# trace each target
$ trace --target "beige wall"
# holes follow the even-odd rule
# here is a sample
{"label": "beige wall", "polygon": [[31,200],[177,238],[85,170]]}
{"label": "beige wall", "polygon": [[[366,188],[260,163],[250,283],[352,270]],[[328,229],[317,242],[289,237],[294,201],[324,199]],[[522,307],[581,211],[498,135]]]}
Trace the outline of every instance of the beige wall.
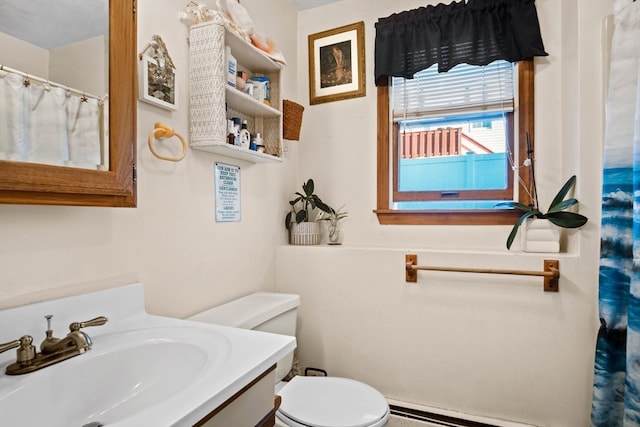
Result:
{"label": "beige wall", "polygon": [[[548,426],[576,427],[588,424],[597,302],[597,267],[603,97],[600,27],[602,19],[611,8],[611,0],[537,0],[543,35],[549,57],[536,60],[536,130],[539,188],[544,206],[569,174],[578,174],[577,196],[591,223],[565,240],[566,253],[559,255],[562,276],[559,294],[543,294],[539,280],[421,273],[418,285],[404,284],[404,253],[417,252],[422,263],[485,267],[538,269],[544,256],[507,252],[503,246],[510,227],[379,226],[375,214],[375,149],[376,97],[372,79],[374,24],[379,17],[425,4],[417,0],[347,0],[296,14],[287,0],[243,0],[259,31],[275,39],[289,62],[283,77],[283,97],[306,105],[300,143],[288,142],[283,164],[253,164],[190,150],[182,163],[163,162],[150,155],[145,139],[157,120],[188,136],[188,71],[187,28],[176,19],[184,0],[139,0],[138,46],[141,51],[154,33],[162,36],[177,67],[181,91],[179,112],[171,112],[138,102],[138,209],[125,209],[16,206],[0,206],[0,305],[7,306],[135,281],[144,282],[149,312],[181,317],[250,292],[265,289],[298,292],[302,297],[299,344],[302,366],[326,367],[333,375],[345,375],[371,382],[389,398]],[[365,20],[368,83],[366,97],[312,106],[308,105],[307,34]],[[334,206],[346,203],[350,216],[345,225],[345,247],[293,247],[285,245],[283,219],[290,196],[309,177],[315,178],[319,194]],[[214,222],[213,165],[218,159],[242,166],[242,221],[236,224]]]}
{"label": "beige wall", "polygon": [[[182,317],[255,290],[275,289],[275,247],[285,242],[283,222],[287,193],[292,190],[295,179],[296,162],[288,158],[281,164],[253,164],[190,149],[183,161],[176,163],[159,160],[152,155],[147,146],[147,137],[155,122],[160,121],[172,127],[183,136],[188,137],[188,28],[178,20],[178,12],[187,2],[174,0],[138,0],[138,51],[142,51],[155,33],[162,37],[176,66],[180,88],[179,111],[172,112],[138,101],[138,207],[134,209],[118,209],[0,205],[0,306],[8,306],[136,281],[144,282],[149,312]],[[289,63],[283,75],[283,97],[295,99],[296,53],[296,12],[287,0],[262,1],[246,0],[244,4],[254,18],[258,30],[277,41]],[[237,223],[215,223],[215,215],[213,167],[216,160],[241,166],[242,221]],[[278,11],[279,20],[265,20],[274,10]]]}
{"label": "beige wall", "polygon": [[49,51],[4,33],[0,33],[0,63],[9,67],[31,75],[77,89],[101,97],[106,91],[108,84],[105,71],[107,66],[105,54],[108,50],[104,36],[100,36],[65,46]]}
{"label": "beige wall", "polygon": [[53,81],[101,97],[108,92],[108,57],[108,40],[103,36],[99,36],[50,50],[49,78]]}
{"label": "beige wall", "polygon": [[536,0],[547,57],[536,59],[536,169],[542,205],[547,205],[561,184],[572,174],[578,174],[577,196],[581,211],[592,220],[578,232],[566,233],[559,259],[561,272],[560,293],[550,294],[542,292],[542,279],[505,276],[489,276],[420,272],[417,285],[404,282],[404,254],[417,252],[421,264],[463,267],[541,269],[544,255],[505,251],[505,243],[510,226],[421,226],[380,226],[372,211],[376,204],[376,96],[372,79],[375,21],[394,12],[424,5],[423,1],[385,1],[347,0],[298,14],[299,95],[308,105],[306,35],[362,20],[366,21],[367,97],[311,106],[307,105],[299,154],[299,180],[314,177],[319,195],[332,205],[346,204],[351,216],[344,223],[345,247],[278,248],[277,290],[301,294],[298,352],[302,366],[326,368],[331,374],[349,376],[373,384],[391,399],[545,426],[585,426],[589,424],[594,347],[597,328],[597,284],[603,120],[603,73],[601,31],[603,18],[611,11],[612,1],[591,0]]}
{"label": "beige wall", "polygon": [[0,63],[14,69],[43,78],[47,78],[49,74],[49,52],[45,49],[39,47],[4,33],[0,32]]}

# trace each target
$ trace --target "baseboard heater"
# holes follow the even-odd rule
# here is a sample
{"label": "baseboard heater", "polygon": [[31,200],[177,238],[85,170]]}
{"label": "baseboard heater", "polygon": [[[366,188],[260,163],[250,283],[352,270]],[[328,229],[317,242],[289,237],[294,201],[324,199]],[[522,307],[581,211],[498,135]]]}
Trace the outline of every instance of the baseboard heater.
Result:
{"label": "baseboard heater", "polygon": [[452,416],[444,415],[417,409],[403,407],[395,405],[390,405],[390,414],[396,417],[409,419],[415,421],[415,427],[429,426],[438,427],[442,426],[451,427],[499,427],[497,424],[489,424],[481,422],[466,420]]}

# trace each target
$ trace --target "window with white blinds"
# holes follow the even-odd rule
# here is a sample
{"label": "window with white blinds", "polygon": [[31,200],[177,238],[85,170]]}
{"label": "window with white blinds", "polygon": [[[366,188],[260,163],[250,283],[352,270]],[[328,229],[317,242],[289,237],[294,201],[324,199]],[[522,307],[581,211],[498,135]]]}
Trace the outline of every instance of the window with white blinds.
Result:
{"label": "window with white blinds", "polygon": [[438,73],[436,64],[425,70],[416,73],[413,79],[406,79],[394,76],[392,84],[392,108],[394,121],[398,121],[465,113],[510,112],[514,111],[514,64],[506,61],[496,61],[486,66],[474,66],[466,64],[458,65],[446,73]]}

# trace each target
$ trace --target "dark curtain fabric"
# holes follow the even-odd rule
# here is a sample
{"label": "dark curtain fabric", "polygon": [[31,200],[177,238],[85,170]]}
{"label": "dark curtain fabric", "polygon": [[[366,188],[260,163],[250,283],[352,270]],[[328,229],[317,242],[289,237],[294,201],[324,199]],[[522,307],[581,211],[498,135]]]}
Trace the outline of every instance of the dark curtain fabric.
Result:
{"label": "dark curtain fabric", "polygon": [[472,65],[486,65],[496,60],[505,60],[512,62],[531,58],[535,56],[547,56],[543,44],[534,0],[467,0],[462,0],[445,5],[441,3],[435,6],[430,5],[380,18],[376,24],[375,55],[375,78],[378,85],[378,77],[387,76],[412,78],[414,73],[426,69],[437,62],[439,72],[445,72],[462,62]]}

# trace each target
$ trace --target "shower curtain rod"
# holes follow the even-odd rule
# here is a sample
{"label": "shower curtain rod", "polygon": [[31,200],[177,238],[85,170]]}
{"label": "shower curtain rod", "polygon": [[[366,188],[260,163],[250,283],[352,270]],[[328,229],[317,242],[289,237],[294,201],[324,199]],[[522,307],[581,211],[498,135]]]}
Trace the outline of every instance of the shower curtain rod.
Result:
{"label": "shower curtain rod", "polygon": [[543,271],[517,270],[508,269],[504,270],[498,269],[468,268],[437,267],[425,266],[421,266],[417,265],[417,255],[413,254],[405,254],[405,261],[406,267],[405,282],[417,282],[417,270],[452,272],[482,273],[485,274],[504,274],[534,276],[541,276],[544,280],[544,291],[549,292],[559,292],[559,281],[560,273],[558,260],[544,260]]}
{"label": "shower curtain rod", "polygon": [[104,101],[108,96],[107,94],[101,97],[76,89],[57,83],[35,76],[26,73],[6,66],[0,63],[0,71],[5,71],[22,76],[29,81],[34,81],[42,84],[56,87],[61,88],[74,94],[80,96],[88,98],[96,99],[100,101]]}

